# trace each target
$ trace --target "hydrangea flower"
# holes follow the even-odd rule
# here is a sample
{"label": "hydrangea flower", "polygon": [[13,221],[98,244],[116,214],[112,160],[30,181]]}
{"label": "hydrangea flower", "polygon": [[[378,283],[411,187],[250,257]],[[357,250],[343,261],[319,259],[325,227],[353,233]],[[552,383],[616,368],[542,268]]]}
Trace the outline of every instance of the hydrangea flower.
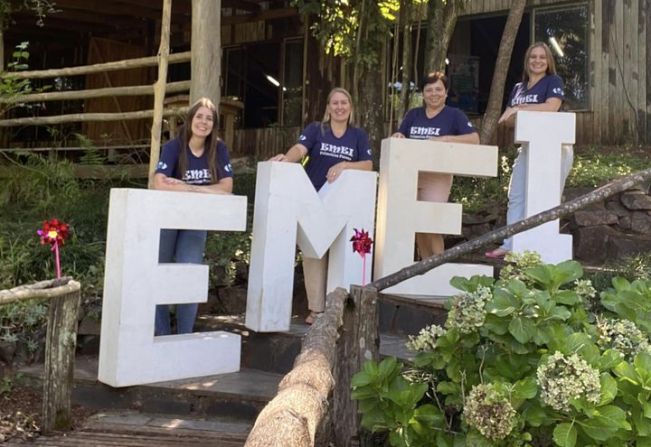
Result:
{"label": "hydrangea flower", "polygon": [[576,354],[566,356],[557,351],[537,368],[537,379],[543,403],[558,411],[569,412],[571,399],[584,398],[589,402],[596,404],[600,398],[600,387],[599,372]]}
{"label": "hydrangea flower", "polygon": [[475,428],[485,437],[493,441],[501,440],[507,437],[516,425],[517,419],[517,414],[510,402],[507,396],[499,391],[494,384],[481,384],[473,387],[465,401],[463,412],[467,424]]}
{"label": "hydrangea flower", "polygon": [[649,339],[635,324],[629,320],[609,319],[597,319],[597,334],[598,332],[597,344],[603,349],[614,349],[621,353],[621,355],[631,361],[638,353],[650,350]]}
{"label": "hydrangea flower", "polygon": [[542,264],[542,259],[539,253],[531,251],[526,251],[522,253],[510,252],[506,254],[504,259],[507,264],[500,270],[500,279],[504,280],[515,279],[526,282],[528,280],[523,273],[524,270]]}
{"label": "hydrangea flower", "polygon": [[445,329],[437,325],[431,325],[422,329],[417,336],[410,335],[406,344],[407,349],[416,352],[433,351],[436,347],[436,340],[445,333]]}
{"label": "hydrangea flower", "polygon": [[450,329],[455,328],[460,332],[466,334],[476,332],[484,323],[486,315],[485,305],[492,297],[492,293],[491,289],[487,287],[479,286],[476,291],[472,293],[464,292],[454,297],[451,303],[451,307],[449,311],[445,326]]}
{"label": "hydrangea flower", "polygon": [[591,280],[576,280],[574,290],[582,299],[587,300],[593,299],[596,295],[597,291],[593,286]]}

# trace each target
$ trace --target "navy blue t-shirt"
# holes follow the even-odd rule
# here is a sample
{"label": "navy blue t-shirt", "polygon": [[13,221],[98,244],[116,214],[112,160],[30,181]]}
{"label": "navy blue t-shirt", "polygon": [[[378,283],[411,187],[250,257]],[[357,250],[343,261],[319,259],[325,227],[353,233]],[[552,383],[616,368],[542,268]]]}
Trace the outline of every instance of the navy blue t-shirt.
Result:
{"label": "navy blue t-shirt", "polygon": [[200,158],[193,155],[188,145],[184,145],[187,155],[187,168],[185,173],[178,172],[178,162],[181,148],[183,144],[178,137],[164,144],[161,154],[160,160],[157,166],[156,173],[161,173],[167,176],[182,180],[188,184],[197,185],[204,185],[217,183],[220,179],[233,176],[227,148],[223,141],[219,140],[217,145],[216,158],[216,164],[218,179],[212,179],[208,162],[208,151],[205,150]]}
{"label": "navy blue t-shirt", "polygon": [[548,98],[556,97],[562,101],[564,98],[564,89],[562,79],[556,75],[546,75],[535,84],[531,89],[527,89],[527,83],[523,82],[517,83],[514,87],[509,97],[508,106],[513,107],[522,104],[540,104],[545,103]]}
{"label": "navy blue t-shirt", "polygon": [[304,129],[300,135],[297,143],[307,147],[309,160],[305,168],[308,176],[317,191],[323,186],[327,179],[327,173],[330,168],[340,162],[345,161],[354,162],[358,161],[371,160],[371,150],[368,136],[364,130],[359,128],[348,126],[345,133],[339,138],[334,135],[329,125],[318,122],[313,122]]}
{"label": "navy blue t-shirt", "polygon": [[446,105],[434,118],[428,118],[425,111],[425,107],[420,107],[409,110],[406,114],[402,121],[398,131],[408,138],[417,139],[427,139],[434,137],[453,135],[465,135],[477,132],[468,118],[461,110]]}

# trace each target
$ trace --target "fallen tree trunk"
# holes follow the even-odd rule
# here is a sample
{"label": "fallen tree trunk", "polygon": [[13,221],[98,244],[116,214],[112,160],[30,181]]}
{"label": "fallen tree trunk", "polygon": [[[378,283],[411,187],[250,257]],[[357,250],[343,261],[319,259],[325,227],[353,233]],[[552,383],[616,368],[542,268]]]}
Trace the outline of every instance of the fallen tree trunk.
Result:
{"label": "fallen tree trunk", "polygon": [[0,305],[8,304],[13,302],[30,299],[52,298],[80,290],[80,283],[71,280],[71,277],[61,277],[63,278],[42,281],[32,284],[19,286],[8,290],[0,290]]}
{"label": "fallen tree trunk", "polygon": [[281,380],[277,396],[261,411],[244,447],[305,447],[314,445],[317,430],[328,408],[328,396],[334,385],[334,380],[331,372],[335,359],[335,348],[339,328],[342,324],[345,300],[349,297],[346,290],[339,288],[327,295],[326,310],[322,316],[317,319],[303,340],[301,352],[295,361],[294,368]]}
{"label": "fallen tree trunk", "polygon": [[589,205],[603,200],[613,195],[626,190],[640,183],[651,180],[651,168],[615,180],[589,193],[550,209],[515,223],[487,233],[480,237],[456,246],[439,255],[432,256],[402,269],[397,272],[376,280],[367,285],[380,291],[417,275],[421,275],[438,266],[464,255],[475,251],[489,244],[501,241],[506,238],[549,221],[561,218]]}

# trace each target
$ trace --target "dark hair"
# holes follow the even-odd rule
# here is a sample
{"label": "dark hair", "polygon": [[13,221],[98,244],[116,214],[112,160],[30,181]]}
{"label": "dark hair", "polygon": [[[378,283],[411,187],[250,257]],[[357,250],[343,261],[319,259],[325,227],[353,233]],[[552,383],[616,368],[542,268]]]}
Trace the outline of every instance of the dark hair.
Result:
{"label": "dark hair", "polygon": [[448,79],[445,73],[438,71],[428,73],[422,81],[420,87],[421,93],[428,84],[435,84],[438,80],[442,82],[444,86],[446,91],[448,90]]}
{"label": "dark hair", "polygon": [[531,52],[536,48],[543,48],[546,55],[547,63],[546,75],[556,74],[555,60],[551,51],[549,47],[546,43],[542,42],[536,42],[530,45],[526,51],[524,59],[523,82],[529,82],[528,62]]}
{"label": "dark hair", "polygon": [[213,124],[213,129],[206,139],[204,145],[208,162],[208,168],[211,176],[211,180],[214,184],[218,182],[218,173],[216,163],[217,144],[220,140],[215,132],[218,125],[218,115],[216,107],[212,101],[206,97],[202,97],[195,102],[188,110],[183,124],[179,132],[179,136],[181,147],[178,162],[178,168],[181,176],[186,171],[188,164],[187,150],[192,134],[191,126],[193,118],[201,107],[206,107],[212,112]]}

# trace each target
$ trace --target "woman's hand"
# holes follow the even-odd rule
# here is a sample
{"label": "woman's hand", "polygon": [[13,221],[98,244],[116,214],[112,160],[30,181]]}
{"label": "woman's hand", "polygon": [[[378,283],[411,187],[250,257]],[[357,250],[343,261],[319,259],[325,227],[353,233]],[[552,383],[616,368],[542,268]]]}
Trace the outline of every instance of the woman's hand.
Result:
{"label": "woman's hand", "polygon": [[163,180],[164,183],[170,185],[182,184],[184,183],[182,180],[171,177],[165,177]]}
{"label": "woman's hand", "polygon": [[270,158],[268,161],[275,161],[282,162],[287,161],[287,158],[285,154],[284,153],[280,153]]}
{"label": "woman's hand", "polygon": [[396,132],[390,136],[393,138],[405,138],[405,134],[404,136],[403,134],[399,132]]}
{"label": "woman's hand", "polygon": [[343,161],[334,165],[328,170],[327,175],[327,179],[328,183],[331,183],[335,181],[340,175],[344,170],[348,168],[348,162]]}
{"label": "woman's hand", "polygon": [[513,107],[508,107],[500,117],[498,120],[498,124],[506,123],[510,120],[512,120],[515,114],[519,109],[519,108],[520,107],[517,106]]}

